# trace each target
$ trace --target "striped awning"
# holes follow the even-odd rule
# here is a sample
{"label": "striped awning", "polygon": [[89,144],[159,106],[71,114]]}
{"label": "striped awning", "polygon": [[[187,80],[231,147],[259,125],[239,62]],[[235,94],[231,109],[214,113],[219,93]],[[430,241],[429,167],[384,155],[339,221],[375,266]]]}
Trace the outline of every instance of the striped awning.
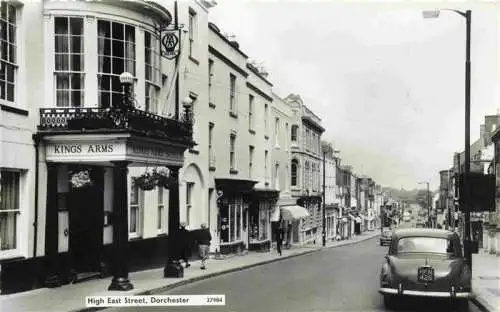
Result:
{"label": "striped awning", "polygon": [[308,211],[304,207],[297,205],[292,205],[288,206],[281,206],[280,208],[281,216],[283,220],[295,220],[302,219],[309,216],[310,215]]}

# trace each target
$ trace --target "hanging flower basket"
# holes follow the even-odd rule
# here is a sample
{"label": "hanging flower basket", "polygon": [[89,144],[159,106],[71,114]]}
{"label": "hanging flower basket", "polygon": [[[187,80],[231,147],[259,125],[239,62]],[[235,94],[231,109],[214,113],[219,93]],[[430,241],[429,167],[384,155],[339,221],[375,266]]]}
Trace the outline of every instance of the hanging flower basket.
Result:
{"label": "hanging flower basket", "polygon": [[166,188],[170,188],[172,184],[176,182],[175,179],[170,176],[168,171],[165,169],[162,169],[158,170],[154,170],[154,175],[156,176],[157,184],[158,186]]}
{"label": "hanging flower basket", "polygon": [[88,170],[84,170],[73,173],[70,180],[72,187],[76,189],[79,188],[90,186],[92,185],[92,181],[90,177],[90,174]]}
{"label": "hanging flower basket", "polygon": [[134,182],[140,189],[145,190],[151,190],[155,188],[157,184],[157,179],[155,175],[149,172],[146,172],[141,175],[137,177],[134,178]]}

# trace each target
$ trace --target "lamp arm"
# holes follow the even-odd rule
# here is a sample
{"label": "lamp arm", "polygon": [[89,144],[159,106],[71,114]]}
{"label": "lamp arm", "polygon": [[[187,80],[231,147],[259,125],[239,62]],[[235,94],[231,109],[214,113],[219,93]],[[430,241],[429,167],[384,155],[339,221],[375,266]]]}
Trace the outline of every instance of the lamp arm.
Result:
{"label": "lamp arm", "polygon": [[441,9],[441,10],[446,11],[452,11],[464,17],[465,18],[467,18],[467,13],[459,10],[446,8],[445,9]]}

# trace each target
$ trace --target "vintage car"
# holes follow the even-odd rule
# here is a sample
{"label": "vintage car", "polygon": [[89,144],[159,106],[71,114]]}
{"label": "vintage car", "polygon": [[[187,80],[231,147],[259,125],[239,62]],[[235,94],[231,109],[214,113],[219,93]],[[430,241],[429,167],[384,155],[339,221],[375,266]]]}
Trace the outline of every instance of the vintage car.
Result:
{"label": "vintage car", "polygon": [[381,235],[379,241],[380,239],[380,246],[385,246],[385,245],[389,246],[391,242],[392,232],[391,230],[384,230]]}
{"label": "vintage car", "polygon": [[468,305],[468,299],[473,296],[471,289],[471,271],[463,255],[459,236],[454,232],[438,229],[407,228],[395,230],[392,235],[390,247],[382,265],[380,276],[380,286],[379,291],[383,296],[385,307],[392,308],[401,298],[410,297],[450,298],[458,310],[466,310]]}

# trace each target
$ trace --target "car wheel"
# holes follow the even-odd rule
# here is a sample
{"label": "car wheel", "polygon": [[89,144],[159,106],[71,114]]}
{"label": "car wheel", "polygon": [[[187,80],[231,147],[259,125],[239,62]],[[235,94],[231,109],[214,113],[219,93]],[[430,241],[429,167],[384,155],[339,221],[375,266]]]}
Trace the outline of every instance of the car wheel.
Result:
{"label": "car wheel", "polygon": [[389,295],[385,295],[383,298],[384,306],[389,309],[395,309],[396,307],[396,298],[393,298],[395,297]]}

